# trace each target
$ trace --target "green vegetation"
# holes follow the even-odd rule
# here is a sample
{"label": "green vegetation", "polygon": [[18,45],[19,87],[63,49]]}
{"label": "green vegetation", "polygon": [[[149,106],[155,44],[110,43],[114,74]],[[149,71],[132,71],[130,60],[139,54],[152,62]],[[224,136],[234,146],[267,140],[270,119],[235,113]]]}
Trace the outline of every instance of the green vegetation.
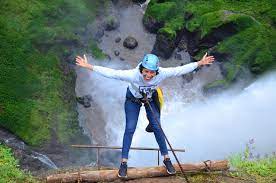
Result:
{"label": "green vegetation", "polygon": [[159,30],[159,32],[164,34],[170,38],[170,39],[174,39],[176,36],[177,31],[181,30],[184,26],[184,18],[182,13],[184,12],[184,5],[182,1],[181,0],[169,1],[161,1],[154,0],[150,1],[149,5],[146,11],[145,18],[152,17],[154,17],[157,21],[165,23],[164,27]]}
{"label": "green vegetation", "polygon": [[[185,28],[191,32],[197,33],[200,40],[204,40],[204,39],[214,35],[218,29],[228,25],[234,30],[226,30],[234,32],[231,35],[226,37],[215,45],[212,50],[213,53],[218,52],[226,56],[222,62],[230,62],[226,67],[228,69],[224,80],[216,83],[225,83],[226,85],[235,79],[241,71],[242,73],[244,68],[249,68],[252,73],[257,75],[271,69],[276,68],[276,33],[275,29],[276,15],[276,11],[271,0],[260,1],[256,0],[249,1],[239,0],[187,0],[183,1],[175,0],[152,0],[149,5],[145,15],[146,18],[150,17],[164,23],[164,27],[159,29],[159,33],[165,34],[171,38],[174,39],[178,30]],[[201,57],[203,52],[209,48],[203,45],[198,44],[199,49],[194,58],[197,59]]]}
{"label": "green vegetation", "polygon": [[22,171],[18,168],[18,163],[13,156],[11,151],[12,150],[1,144],[0,145],[0,182],[7,183],[15,183],[13,182],[22,183],[32,183],[39,182],[36,180],[30,175]]}
{"label": "green vegetation", "polygon": [[276,157],[275,153],[271,155],[267,155],[266,157],[260,158],[259,155],[255,155],[254,152],[254,143],[253,139],[248,142],[245,150],[243,153],[239,154],[232,155],[230,158],[230,162],[231,166],[235,168],[235,172],[232,173],[233,176],[240,177],[248,177],[248,176],[252,177],[259,182],[273,182],[273,178],[275,181],[276,175]]}
{"label": "green vegetation", "polygon": [[80,133],[77,121],[77,114],[75,110],[74,91],[74,74],[62,60],[64,56],[73,52],[72,46],[78,47],[80,38],[78,34],[84,31],[84,27],[88,21],[93,21],[97,8],[101,5],[100,1],[80,0],[82,1],[66,0],[49,1],[17,0],[12,1],[6,0],[0,1],[0,9],[1,13],[0,18],[0,66],[1,70],[0,75],[0,125],[8,129],[20,137],[28,143],[34,145],[39,145],[49,140],[52,134],[55,133],[59,142],[68,142],[71,137]]}
{"label": "green vegetation", "polygon": [[92,55],[97,59],[105,59],[106,57],[106,56],[102,51],[97,45],[97,43],[93,40],[92,39],[89,43],[91,52],[92,52]]}

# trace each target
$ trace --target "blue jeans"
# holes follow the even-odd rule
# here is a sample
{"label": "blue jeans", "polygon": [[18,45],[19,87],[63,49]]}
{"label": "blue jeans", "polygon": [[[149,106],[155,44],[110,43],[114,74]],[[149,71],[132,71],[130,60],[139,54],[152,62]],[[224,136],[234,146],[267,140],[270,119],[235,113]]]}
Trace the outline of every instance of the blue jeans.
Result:
{"label": "blue jeans", "polygon": [[[135,99],[135,98],[127,88],[125,105],[124,108],[125,108],[126,124],[123,140],[122,157],[122,158],[127,159],[128,159],[129,150],[132,142],[133,135],[136,129],[138,118],[142,104],[135,102],[129,99],[131,98]],[[152,108],[153,112],[153,114],[151,111],[149,107],[150,106],[145,106],[146,112],[151,125],[154,132],[155,137],[160,149],[161,155],[166,155],[168,154],[168,150],[166,144],[165,138],[156,121],[155,118],[157,118],[159,124],[160,122],[160,114],[158,109],[154,102],[155,101],[150,101],[150,104]],[[156,117],[152,116],[155,115]]]}

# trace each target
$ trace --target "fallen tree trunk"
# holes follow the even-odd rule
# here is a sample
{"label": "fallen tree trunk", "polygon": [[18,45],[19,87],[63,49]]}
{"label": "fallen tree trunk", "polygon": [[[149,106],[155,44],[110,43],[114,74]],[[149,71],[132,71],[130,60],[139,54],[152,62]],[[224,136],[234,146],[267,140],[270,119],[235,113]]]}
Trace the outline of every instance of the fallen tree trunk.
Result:
{"label": "fallen tree trunk", "polygon": [[[49,183],[54,183],[59,182],[66,183],[79,181],[90,182],[91,182],[114,181],[119,178],[117,176],[118,170],[101,170],[97,171],[85,171],[70,173],[57,174],[51,175],[46,177],[46,181]],[[229,169],[228,161],[226,160],[223,160],[219,161],[210,161],[198,163],[190,164],[181,164],[181,165],[183,169],[186,173],[196,173],[206,171],[220,171]],[[168,173],[166,171],[165,167],[161,166],[157,167],[139,168],[129,168],[128,171],[128,179],[146,178],[151,177],[155,177],[168,176]],[[179,174],[180,171],[180,167],[176,164],[174,164],[174,166]]]}

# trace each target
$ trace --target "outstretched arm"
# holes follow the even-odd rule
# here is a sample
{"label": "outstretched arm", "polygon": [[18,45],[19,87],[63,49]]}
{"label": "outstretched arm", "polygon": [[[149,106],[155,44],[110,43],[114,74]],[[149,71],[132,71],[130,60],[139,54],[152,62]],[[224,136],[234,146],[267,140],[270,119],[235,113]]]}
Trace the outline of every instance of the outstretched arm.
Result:
{"label": "outstretched arm", "polygon": [[205,54],[200,61],[196,62],[198,63],[198,66],[209,65],[210,65],[214,62],[215,58],[212,56],[208,56],[206,52]]}
{"label": "outstretched arm", "polygon": [[76,59],[76,65],[78,65],[85,68],[92,70],[93,70],[93,65],[92,65],[88,63],[86,55],[84,53],[83,59],[81,56],[77,56]]}
{"label": "outstretched arm", "polygon": [[132,70],[117,70],[104,67],[98,66],[93,65],[88,63],[88,61],[85,55],[83,56],[85,57],[77,56],[76,59],[76,65],[78,65],[85,68],[89,69],[96,72],[101,75],[105,77],[115,79],[131,82],[133,79],[134,71]]}
{"label": "outstretched arm", "polygon": [[188,73],[192,71],[198,67],[201,66],[205,65],[209,65],[213,63],[214,61],[214,57],[212,56],[207,56],[207,52],[202,58],[200,61],[196,62],[195,62],[181,66],[168,68],[162,68],[162,70],[161,70],[164,77],[164,79],[169,77],[178,76]]}

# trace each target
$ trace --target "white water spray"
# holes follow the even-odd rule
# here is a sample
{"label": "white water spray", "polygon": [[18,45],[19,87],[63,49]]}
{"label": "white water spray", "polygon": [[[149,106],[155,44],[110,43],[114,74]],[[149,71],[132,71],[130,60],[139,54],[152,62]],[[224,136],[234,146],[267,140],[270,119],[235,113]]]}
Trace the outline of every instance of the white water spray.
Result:
{"label": "white water spray", "polygon": [[[276,127],[275,118],[276,94],[276,73],[272,73],[256,81],[237,95],[231,95],[226,92],[208,99],[203,102],[195,102],[187,105],[185,102],[179,101],[179,97],[172,98],[166,103],[166,107],[163,112],[161,122],[165,132],[174,148],[186,148],[186,153],[178,153],[181,162],[195,162],[210,159],[224,159],[233,153],[239,153],[243,151],[248,140],[254,138],[256,143],[256,152],[262,154],[271,153],[276,151],[276,136],[275,131]],[[133,146],[143,146],[158,147],[153,135],[143,131],[147,124],[146,119],[142,117],[133,140]],[[150,153],[132,152],[130,163],[140,166],[145,166],[154,165],[156,161],[156,153]],[[143,155],[143,159],[139,158]]]}

